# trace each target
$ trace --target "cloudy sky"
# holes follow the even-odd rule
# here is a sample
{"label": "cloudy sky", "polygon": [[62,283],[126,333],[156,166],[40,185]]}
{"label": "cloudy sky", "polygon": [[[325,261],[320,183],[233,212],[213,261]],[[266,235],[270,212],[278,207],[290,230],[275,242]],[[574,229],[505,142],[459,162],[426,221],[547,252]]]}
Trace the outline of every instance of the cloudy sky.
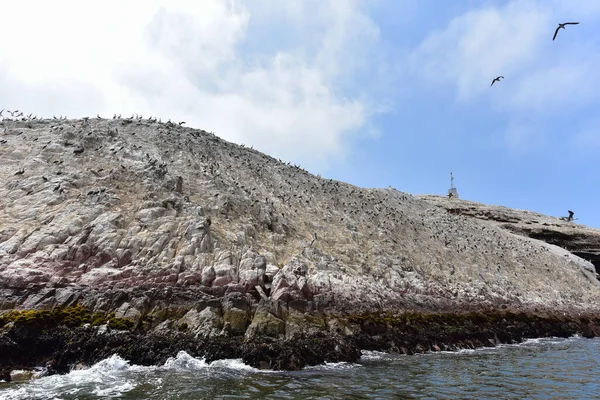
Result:
{"label": "cloudy sky", "polygon": [[[446,194],[451,171],[461,198],[560,216],[573,209],[580,223],[600,228],[597,198],[600,194],[600,0],[240,0],[46,1],[0,1],[0,108],[17,109],[42,116],[63,115],[70,117],[142,114],[180,121],[302,166],[312,173],[366,187],[392,187],[414,194]],[[580,25],[568,27],[551,40],[558,22],[579,21]],[[500,74],[506,78],[490,88],[491,80]]]}

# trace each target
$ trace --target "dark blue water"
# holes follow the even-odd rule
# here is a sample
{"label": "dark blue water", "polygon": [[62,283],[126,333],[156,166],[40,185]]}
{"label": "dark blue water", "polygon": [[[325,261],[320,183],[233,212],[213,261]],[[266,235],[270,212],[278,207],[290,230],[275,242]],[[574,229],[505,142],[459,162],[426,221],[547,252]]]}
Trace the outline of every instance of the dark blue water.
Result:
{"label": "dark blue water", "polygon": [[541,339],[528,341],[522,344],[453,353],[433,353],[409,356],[395,356],[367,351],[358,364],[339,363],[310,368],[297,372],[260,371],[246,366],[238,360],[222,360],[209,364],[183,353],[159,367],[133,366],[116,355],[87,369],[74,371],[67,375],[42,377],[26,383],[0,383],[0,399],[105,399],[109,398],[132,399],[474,399],[600,399],[600,339],[573,338],[568,339]]}

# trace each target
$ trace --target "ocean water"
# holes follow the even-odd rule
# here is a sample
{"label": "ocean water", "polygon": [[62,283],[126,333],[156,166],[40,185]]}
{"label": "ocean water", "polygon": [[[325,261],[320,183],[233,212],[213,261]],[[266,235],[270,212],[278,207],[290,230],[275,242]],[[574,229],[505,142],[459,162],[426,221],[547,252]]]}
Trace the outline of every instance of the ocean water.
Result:
{"label": "ocean water", "polygon": [[239,360],[223,360],[207,363],[182,352],[161,366],[151,367],[136,366],[115,355],[86,369],[73,371],[65,375],[46,376],[23,383],[0,383],[0,400],[31,399],[294,399],[600,399],[600,339],[586,339],[574,337],[568,339],[553,338],[529,340],[520,344],[454,352],[440,352],[408,356],[392,355],[376,352],[364,352],[359,363],[333,363],[294,372],[261,371],[245,365]]}

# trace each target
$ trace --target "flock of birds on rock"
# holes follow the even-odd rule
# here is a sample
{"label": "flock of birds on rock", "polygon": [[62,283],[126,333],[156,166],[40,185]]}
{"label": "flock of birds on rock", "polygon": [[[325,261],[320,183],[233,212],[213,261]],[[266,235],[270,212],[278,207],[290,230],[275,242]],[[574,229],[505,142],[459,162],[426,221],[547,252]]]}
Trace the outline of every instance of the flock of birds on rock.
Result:
{"label": "flock of birds on rock", "polygon": [[[42,121],[50,118],[37,117],[37,115],[29,114],[24,116],[24,112],[17,110],[12,111],[7,109],[0,109],[0,121],[33,121],[37,120]],[[122,120],[129,122],[137,121],[140,122],[145,119],[140,114],[134,114],[130,117],[122,118],[121,114],[114,114],[112,118]],[[151,116],[145,120],[151,123],[163,123],[160,118],[155,118]],[[176,125],[182,126],[187,123],[183,121],[176,123],[169,119],[166,123],[168,125]],[[67,116],[60,115],[58,118],[55,114],[51,120],[67,120]],[[90,117],[83,117],[82,120],[86,123],[89,121]],[[100,120],[104,119],[98,113],[96,119]],[[3,115],[5,112],[11,116]]]}
{"label": "flock of birds on rock", "polygon": [[[560,29],[565,29],[566,25],[577,25],[580,23],[578,22],[567,22],[563,23],[559,23],[559,24],[554,33],[552,41],[553,39],[553,42],[556,38]],[[501,80],[499,79],[504,79],[504,76],[498,76],[492,80],[490,87],[494,85],[494,83],[498,82]]]}

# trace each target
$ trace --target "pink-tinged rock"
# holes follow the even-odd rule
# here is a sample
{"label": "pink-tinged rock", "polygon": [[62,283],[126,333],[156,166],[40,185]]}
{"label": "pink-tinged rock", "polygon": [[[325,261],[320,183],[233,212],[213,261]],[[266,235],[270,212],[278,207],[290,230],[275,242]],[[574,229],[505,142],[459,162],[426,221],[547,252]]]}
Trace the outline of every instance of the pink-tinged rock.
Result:
{"label": "pink-tinged rock", "polygon": [[85,273],[81,276],[80,283],[87,285],[92,285],[105,282],[114,280],[119,275],[120,271],[116,269],[112,268],[104,267],[95,268]]}
{"label": "pink-tinged rock", "polygon": [[285,302],[289,302],[295,300],[305,300],[303,293],[297,289],[293,287],[284,287],[272,294],[272,300],[277,300]]}
{"label": "pink-tinged rock", "polygon": [[231,258],[229,257],[219,262],[214,267],[216,277],[214,283],[213,281],[213,286],[223,286],[228,284],[232,282],[237,282],[237,276],[236,269],[231,263],[230,265]]}
{"label": "pink-tinged rock", "polygon": [[39,284],[46,283],[50,280],[50,275],[38,269],[31,268],[24,265],[20,267],[19,263],[14,263],[2,273],[5,282],[3,286],[22,289],[31,284]]}
{"label": "pink-tinged rock", "polygon": [[167,282],[170,283],[174,284],[177,283],[179,274],[175,273],[174,273],[167,275]]}
{"label": "pink-tinged rock", "polygon": [[104,251],[97,253],[94,257],[91,258],[94,260],[94,266],[96,267],[100,267],[106,264],[112,260],[114,255],[111,253]]}
{"label": "pink-tinged rock", "polygon": [[121,271],[119,275],[118,274],[119,279],[125,279],[129,278],[133,275],[134,271],[134,269],[132,268],[126,268]]}
{"label": "pink-tinged rock", "polygon": [[181,273],[179,276],[177,283],[182,284],[187,286],[192,285],[198,285],[202,283],[202,274],[200,273]]}
{"label": "pink-tinged rock", "polygon": [[286,279],[282,276],[283,277],[277,277],[274,281],[272,285],[272,293],[274,294],[278,291],[280,291],[291,286]]}
{"label": "pink-tinged rock", "polygon": [[212,283],[212,286],[215,287],[221,287],[226,286],[232,282],[234,280],[228,275],[224,276],[220,276],[216,277]]}
{"label": "pink-tinged rock", "polygon": [[73,260],[76,264],[81,264],[87,261],[91,255],[92,251],[89,245],[85,244],[81,244],[83,245],[77,247],[76,250]]}
{"label": "pink-tinged rock", "polygon": [[240,271],[239,276],[240,284],[244,285],[248,290],[256,285],[261,286],[263,279],[263,274],[259,275],[258,271],[252,270],[247,270],[245,271]]}
{"label": "pink-tinged rock", "polygon": [[226,293],[246,293],[247,291],[245,286],[241,284],[232,283],[228,285],[227,284],[227,288]]}
{"label": "pink-tinged rock", "polygon": [[216,275],[214,268],[212,266],[208,266],[203,269],[202,274],[202,284],[205,286],[210,287],[215,279]]}
{"label": "pink-tinged rock", "polygon": [[122,267],[127,265],[131,263],[132,259],[132,251],[128,249],[124,251],[123,251],[122,255],[118,258],[118,267]]}
{"label": "pink-tinged rock", "polygon": [[266,269],[266,258],[263,256],[259,256],[255,257],[250,255],[252,257],[246,257],[240,262],[239,271],[239,280],[241,284],[245,285],[247,290],[249,290],[255,286],[264,286],[264,281]]}
{"label": "pink-tinged rock", "polygon": [[68,278],[63,276],[54,275],[50,278],[49,283],[54,286],[66,286],[74,281]]}

